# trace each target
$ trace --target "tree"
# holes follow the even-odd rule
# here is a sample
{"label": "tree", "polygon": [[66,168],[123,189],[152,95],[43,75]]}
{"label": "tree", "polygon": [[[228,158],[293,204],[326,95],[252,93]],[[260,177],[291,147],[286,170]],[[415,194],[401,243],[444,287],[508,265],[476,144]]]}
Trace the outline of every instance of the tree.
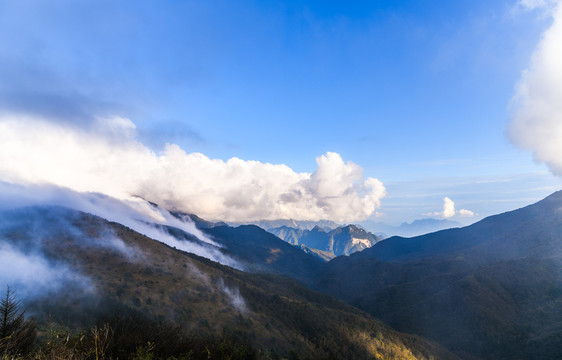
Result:
{"label": "tree", "polygon": [[32,349],[36,336],[36,324],[34,321],[25,319],[25,312],[21,305],[21,302],[16,300],[15,293],[7,286],[6,295],[0,301],[0,356],[7,355],[26,355]]}

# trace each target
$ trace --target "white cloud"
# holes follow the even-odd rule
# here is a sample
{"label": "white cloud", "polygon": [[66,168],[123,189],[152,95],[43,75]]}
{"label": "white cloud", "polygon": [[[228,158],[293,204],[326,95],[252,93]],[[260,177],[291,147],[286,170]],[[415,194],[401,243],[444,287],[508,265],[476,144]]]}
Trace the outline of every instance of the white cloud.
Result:
{"label": "white cloud", "polygon": [[330,152],[317,158],[318,168],[312,173],[298,173],[286,166],[232,158],[226,161],[210,158],[200,153],[187,153],[177,145],[169,144],[159,153],[155,153],[133,137],[135,126],[130,120],[121,118],[99,119],[95,133],[69,127],[35,118],[4,115],[0,120],[0,180],[18,184],[52,184],[83,192],[88,191],[99,192],[121,199],[130,199],[130,195],[137,195],[168,207],[194,213],[205,218],[232,221],[249,221],[259,219],[293,218],[299,220],[311,220],[330,219],[335,221],[348,222],[365,219],[373,213],[385,195],[385,188],[378,179],[362,177],[362,169],[357,165],[343,160],[339,154]]}
{"label": "white cloud", "polygon": [[442,216],[445,218],[449,218],[454,216],[456,211],[455,210],[455,204],[450,198],[446,197],[443,200],[443,207]]}
{"label": "white cloud", "polygon": [[460,209],[459,212],[459,216],[464,217],[473,217],[475,215],[473,211],[468,210],[464,209]]}
{"label": "white cloud", "polygon": [[441,217],[445,219],[453,217],[457,215],[463,217],[472,217],[475,215],[474,212],[466,209],[461,209],[457,211],[455,207],[455,203],[448,197],[443,197],[443,207],[441,212],[434,212],[422,214],[425,216],[434,216]]}
{"label": "white cloud", "polygon": [[560,2],[559,0],[519,0],[518,5],[525,9],[530,10],[532,10],[540,8],[544,9],[545,8],[551,8]]}
{"label": "white cloud", "polygon": [[[528,68],[523,73],[517,86],[515,95],[512,100],[512,105],[514,109],[509,126],[509,137],[519,147],[532,151],[536,161],[546,163],[554,174],[562,176],[562,43],[562,3],[557,0],[556,5],[550,13],[553,19],[553,23],[543,34],[540,42],[535,50]],[[525,1],[530,8],[543,2],[547,5],[554,2],[534,1]]]}

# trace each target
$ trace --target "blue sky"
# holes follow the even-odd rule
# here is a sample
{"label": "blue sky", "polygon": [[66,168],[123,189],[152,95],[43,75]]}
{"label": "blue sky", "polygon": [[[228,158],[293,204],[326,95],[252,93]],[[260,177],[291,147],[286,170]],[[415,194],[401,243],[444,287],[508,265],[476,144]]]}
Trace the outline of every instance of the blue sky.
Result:
{"label": "blue sky", "polygon": [[317,167],[316,158],[331,151],[363,168],[363,178],[376,178],[384,184],[387,193],[376,207],[377,220],[393,223],[412,220],[440,210],[444,196],[453,200],[458,208],[470,209],[476,215],[458,220],[467,223],[488,215],[526,205],[562,187],[562,182],[543,164],[534,162],[532,153],[514,146],[507,134],[512,110],[510,106],[517,85],[545,31],[552,27],[553,19],[543,8],[530,9],[513,0],[455,1],[238,1],[83,1],[0,1],[0,110],[7,114],[27,114],[79,131],[93,132],[92,125],[101,117],[128,118],[135,126],[135,139],[158,154],[168,143],[176,144],[187,153],[199,152],[212,159],[237,158],[287,166],[298,173],[313,173]]}

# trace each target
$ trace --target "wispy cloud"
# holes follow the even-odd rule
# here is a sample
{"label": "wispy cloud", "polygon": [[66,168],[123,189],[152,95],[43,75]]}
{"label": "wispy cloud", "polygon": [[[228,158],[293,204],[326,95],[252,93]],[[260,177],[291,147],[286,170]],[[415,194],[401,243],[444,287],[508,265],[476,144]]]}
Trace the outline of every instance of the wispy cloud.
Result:
{"label": "wispy cloud", "polygon": [[7,285],[17,290],[22,297],[27,298],[44,294],[50,291],[56,291],[63,287],[77,286],[83,291],[93,292],[94,288],[89,278],[83,276],[64,264],[49,262],[41,253],[26,252],[12,246],[6,242],[0,241],[0,262],[2,265],[2,270],[0,273],[0,287],[5,290]]}
{"label": "wispy cloud", "polygon": [[361,167],[351,162],[345,162],[338,153],[329,152],[317,158],[317,169],[311,173],[298,173],[284,164],[271,164],[232,158],[226,161],[210,158],[200,153],[188,153],[175,144],[167,144],[161,153],[156,154],[135,137],[135,126],[129,119],[118,117],[96,119],[95,131],[87,131],[28,116],[6,115],[0,118],[0,180],[20,184],[52,184],[80,191],[98,192],[122,199],[137,195],[167,207],[195,213],[206,218],[233,221],[286,218],[305,220],[330,219],[343,222],[360,220],[372,215],[385,195],[385,186],[376,178],[363,178]]}
{"label": "wispy cloud", "polygon": [[[20,207],[40,205],[55,205],[62,206],[92,214],[114,222],[122,224],[144,235],[178,249],[198,255],[238,269],[242,269],[241,265],[236,261],[222,252],[219,245],[198,229],[187,219],[180,220],[172,215],[165,209],[153,206],[145,200],[135,197],[117,199],[98,193],[80,193],[71,190],[50,185],[16,185],[0,182],[0,209],[10,209]],[[91,245],[108,247],[123,254],[133,260],[142,260],[142,254],[136,249],[125,247],[123,243],[109,233],[102,238],[103,242],[83,239],[82,243]],[[171,226],[182,230],[194,237],[197,241],[175,237],[165,231],[164,226]],[[81,239],[85,237],[80,234]]]}
{"label": "wispy cloud", "polygon": [[532,10],[539,8],[542,9],[551,9],[557,5],[560,1],[561,0],[520,0],[517,5],[523,8],[523,9]]}

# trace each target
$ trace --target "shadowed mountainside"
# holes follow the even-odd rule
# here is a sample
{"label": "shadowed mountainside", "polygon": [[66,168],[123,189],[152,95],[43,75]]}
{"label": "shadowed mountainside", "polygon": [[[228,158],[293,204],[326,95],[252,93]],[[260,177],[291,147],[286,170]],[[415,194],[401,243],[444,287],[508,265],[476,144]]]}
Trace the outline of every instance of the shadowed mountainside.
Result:
{"label": "shadowed mountainside", "polygon": [[[245,273],[198,256],[181,251],[149,238],[117,223],[112,223],[88,214],[57,207],[35,207],[5,212],[0,215],[0,239],[3,251],[8,249],[22,259],[33,260],[43,265],[43,275],[49,272],[54,280],[48,288],[26,287],[26,277],[18,284],[31,312],[44,321],[49,313],[67,326],[78,328],[90,325],[101,310],[101,304],[111,302],[135,309],[153,318],[171,321],[201,334],[234,336],[260,349],[273,349],[279,354],[287,354],[292,351],[304,358],[324,358],[359,359],[380,357],[392,359],[427,358],[456,358],[444,349],[419,337],[398,333],[365,313],[330,297],[309,290],[290,279],[274,275]],[[215,238],[227,237],[233,242],[237,242],[228,236],[229,228],[216,227]],[[260,229],[253,227],[242,227],[243,234],[263,234]],[[291,246],[272,236],[282,246]]]}
{"label": "shadowed mountainside", "polygon": [[292,277],[304,283],[308,283],[321,269],[323,262],[315,256],[305,253],[299,248],[284,242],[274,235],[254,225],[243,225],[235,228],[224,226],[213,227],[205,230],[216,242],[224,246],[225,253],[242,262],[245,269],[251,272],[264,272],[275,273]]}
{"label": "shadowed mountainside", "polygon": [[495,359],[557,359],[562,358],[562,285],[562,192],[557,192],[538,203],[513,211],[490,217],[465,228],[447,230],[412,238],[393,237],[378,243],[371,248],[347,257],[339,257],[330,262],[316,280],[314,287],[339,298],[370,313],[399,330],[416,333],[439,342],[461,355]]}

